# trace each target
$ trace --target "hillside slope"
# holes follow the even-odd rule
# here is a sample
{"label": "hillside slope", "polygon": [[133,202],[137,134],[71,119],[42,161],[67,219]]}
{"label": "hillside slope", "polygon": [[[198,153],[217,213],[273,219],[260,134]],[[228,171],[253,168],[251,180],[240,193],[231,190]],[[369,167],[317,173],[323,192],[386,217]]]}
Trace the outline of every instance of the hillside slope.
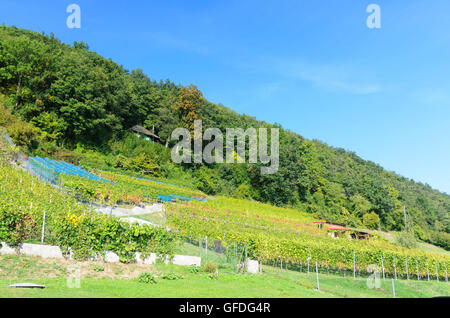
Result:
{"label": "hillside slope", "polygon": [[[96,168],[125,170],[129,173],[179,180],[209,194],[222,194],[252,199],[283,206],[290,206],[328,220],[358,226],[388,230],[405,230],[404,205],[407,212],[406,229],[420,239],[450,249],[450,196],[386,170],[372,162],[363,160],[354,153],[330,146],[317,140],[310,141],[279,126],[259,121],[252,117],[238,114],[223,106],[214,104],[204,99],[194,86],[186,88],[167,81],[153,82],[140,70],[129,71],[112,61],[90,51],[85,43],[64,44],[55,37],[3,25],[0,30],[0,125],[4,125],[15,142],[30,154],[64,158],[70,161],[80,161]],[[224,128],[280,127],[280,167],[277,174],[262,176],[258,164],[186,164],[181,167],[171,162],[169,137],[174,128],[189,125],[195,117],[203,120],[203,129],[210,127]],[[125,132],[136,123],[154,130],[161,138],[161,144],[150,144],[129,135]],[[192,101],[188,118],[180,110],[180,105],[187,105],[186,100]]]}

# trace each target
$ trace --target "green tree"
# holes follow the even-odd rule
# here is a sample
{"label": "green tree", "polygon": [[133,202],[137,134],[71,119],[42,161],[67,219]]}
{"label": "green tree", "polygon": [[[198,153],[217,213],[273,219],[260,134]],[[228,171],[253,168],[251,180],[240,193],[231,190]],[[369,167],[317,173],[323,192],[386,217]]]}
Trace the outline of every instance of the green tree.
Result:
{"label": "green tree", "polygon": [[178,101],[174,107],[174,109],[178,115],[179,119],[183,126],[193,132],[194,126],[194,121],[199,119],[198,113],[203,103],[203,96],[201,92],[195,85],[192,84],[187,87],[183,87],[180,92]]}
{"label": "green tree", "polygon": [[380,223],[380,219],[378,215],[374,212],[373,211],[369,213],[368,213],[363,216],[363,224],[369,229],[379,229]]}

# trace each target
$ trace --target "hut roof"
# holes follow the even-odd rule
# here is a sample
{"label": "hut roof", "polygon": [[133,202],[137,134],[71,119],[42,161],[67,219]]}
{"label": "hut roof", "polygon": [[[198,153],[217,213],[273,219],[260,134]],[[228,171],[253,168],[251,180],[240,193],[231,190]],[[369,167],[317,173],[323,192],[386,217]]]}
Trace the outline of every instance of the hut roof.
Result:
{"label": "hut roof", "polygon": [[329,230],[347,231],[348,229],[340,225],[333,224],[329,226]]}
{"label": "hut roof", "polygon": [[160,137],[155,134],[154,134],[145,128],[139,125],[134,125],[131,129],[132,131],[140,133],[144,135],[158,139],[160,139]]}

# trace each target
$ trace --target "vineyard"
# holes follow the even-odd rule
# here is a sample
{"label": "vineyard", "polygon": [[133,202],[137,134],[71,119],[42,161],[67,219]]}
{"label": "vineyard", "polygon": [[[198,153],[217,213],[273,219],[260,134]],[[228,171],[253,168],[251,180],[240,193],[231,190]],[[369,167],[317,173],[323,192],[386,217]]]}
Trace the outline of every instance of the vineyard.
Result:
{"label": "vineyard", "polygon": [[58,245],[67,253],[71,251],[76,259],[84,259],[100,255],[104,256],[105,251],[112,251],[119,255],[120,259],[125,262],[132,260],[136,252],[140,252],[144,257],[152,252],[159,254],[173,254],[177,241],[177,236],[159,228],[155,228],[147,225],[141,226],[122,221],[118,218],[101,215],[94,212],[87,206],[78,202],[74,197],[66,193],[57,187],[45,182],[21,169],[0,160],[0,240],[5,242],[12,246],[17,246],[24,242],[42,242],[46,244]]}
{"label": "vineyard", "polygon": [[318,262],[322,266],[341,269],[365,271],[368,265],[375,264],[384,268],[385,274],[395,275],[407,277],[411,273],[424,277],[434,275],[445,280],[447,276],[447,265],[450,260],[448,256],[424,252],[417,250],[404,248],[388,242],[380,237],[374,237],[370,240],[354,240],[345,236],[335,239],[328,236],[326,227],[320,230],[312,224],[313,220],[310,216],[290,209],[276,208],[271,206],[238,199],[218,198],[203,205],[196,203],[169,205],[167,209],[167,221],[170,227],[178,230],[187,237],[205,237],[224,242],[235,241],[248,243],[248,256],[269,264],[277,263],[304,264]]}
{"label": "vineyard", "polygon": [[144,179],[141,179],[117,173],[91,170],[97,175],[113,182],[114,184],[96,181],[76,176],[62,175],[59,182],[66,190],[76,195],[81,199],[94,201],[103,204],[108,204],[112,205],[121,204],[138,204],[142,202],[150,202],[156,200],[160,194],[165,196],[176,195],[186,197],[205,197],[205,194],[199,191],[179,187],[175,185],[171,185]]}
{"label": "vineyard", "polygon": [[199,191],[116,173],[92,170],[91,172],[113,183],[89,179],[61,173],[55,186],[45,182],[21,169],[2,162],[0,169],[0,239],[14,245],[27,241],[38,241],[43,239],[45,243],[60,245],[65,251],[72,250],[80,258],[89,258],[109,250],[116,252],[124,262],[131,261],[135,252],[148,253],[172,254],[180,236],[196,239],[203,237],[223,242],[238,242],[246,244],[248,256],[267,264],[281,263],[300,264],[318,263],[323,266],[347,270],[364,270],[371,264],[382,266],[386,275],[406,276],[410,273],[424,277],[435,274],[439,279],[446,279],[449,256],[404,248],[388,242],[377,235],[368,240],[355,240],[345,235],[336,239],[329,237],[327,225],[319,229],[314,223],[315,219],[309,214],[292,209],[279,207],[248,200],[223,197],[211,198],[206,201],[181,201],[166,204],[166,221],[171,230],[179,234],[148,226],[131,225],[116,218],[97,214],[79,201],[92,201],[102,204],[137,204],[155,200],[162,195],[167,195],[204,198],[204,194]]}

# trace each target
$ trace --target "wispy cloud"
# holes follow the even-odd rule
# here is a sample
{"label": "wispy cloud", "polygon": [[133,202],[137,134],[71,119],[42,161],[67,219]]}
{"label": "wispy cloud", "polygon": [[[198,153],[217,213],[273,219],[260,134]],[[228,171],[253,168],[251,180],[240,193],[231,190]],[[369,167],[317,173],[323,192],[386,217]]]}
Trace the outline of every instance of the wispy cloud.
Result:
{"label": "wispy cloud", "polygon": [[333,64],[327,63],[321,64],[292,60],[274,60],[270,67],[281,76],[287,76],[310,82],[314,85],[328,91],[362,95],[375,93],[381,90],[379,85],[366,79],[368,75],[365,70],[357,69],[354,65],[338,64]]}
{"label": "wispy cloud", "polygon": [[207,47],[199,44],[192,41],[180,38],[165,32],[154,32],[145,35],[152,40],[162,45],[173,49],[193,52],[201,55],[205,55],[209,53],[209,51]]}
{"label": "wispy cloud", "polygon": [[257,60],[244,64],[240,63],[240,66],[248,68],[255,72],[263,72],[292,80],[299,80],[308,82],[315,86],[323,89],[327,91],[360,95],[372,94],[381,91],[381,86],[372,78],[372,74],[363,67],[359,67],[344,63],[339,64],[307,62],[295,59],[271,58],[266,58]]}
{"label": "wispy cloud", "polygon": [[281,90],[282,84],[279,82],[271,82],[262,85],[259,87],[258,88],[256,92],[259,97],[264,99],[269,97]]}

